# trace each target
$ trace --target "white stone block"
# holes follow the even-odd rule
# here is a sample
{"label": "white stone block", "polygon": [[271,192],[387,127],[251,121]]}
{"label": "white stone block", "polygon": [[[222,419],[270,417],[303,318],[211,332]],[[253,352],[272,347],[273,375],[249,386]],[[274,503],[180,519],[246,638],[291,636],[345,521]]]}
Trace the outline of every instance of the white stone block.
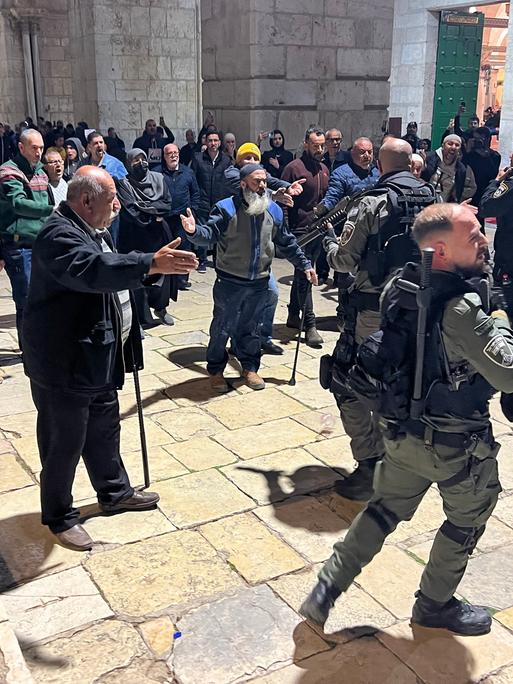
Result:
{"label": "white stone block", "polygon": [[286,74],[289,79],[336,79],[336,48],[328,48],[304,46],[289,46],[287,49],[287,69]]}
{"label": "white stone block", "polygon": [[134,6],[130,8],[130,34],[134,36],[146,36],[150,35],[150,11],[148,7]]}
{"label": "white stone block", "polygon": [[391,54],[390,50],[364,49],[347,49],[341,48],[337,50],[337,75],[341,76],[378,77],[388,77],[390,73],[391,59]]}
{"label": "white stone block", "polygon": [[355,23],[353,19],[339,18],[315,17],[313,20],[313,45],[340,47],[354,47],[356,39]]}

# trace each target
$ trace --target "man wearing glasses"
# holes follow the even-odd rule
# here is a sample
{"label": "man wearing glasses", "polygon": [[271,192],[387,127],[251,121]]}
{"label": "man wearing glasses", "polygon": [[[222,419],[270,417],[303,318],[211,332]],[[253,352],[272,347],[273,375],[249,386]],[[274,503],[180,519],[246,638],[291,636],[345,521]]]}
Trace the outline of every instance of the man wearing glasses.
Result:
{"label": "man wearing glasses", "polygon": [[60,202],[66,200],[68,184],[63,178],[64,168],[64,162],[58,151],[52,151],[48,150],[43,157],[43,167],[49,179],[49,193],[53,199],[54,206],[58,206]]}
{"label": "man wearing glasses", "polygon": [[340,130],[332,127],[331,129],[327,130],[325,135],[326,145],[326,152],[322,160],[322,161],[329,169],[330,173],[340,166],[349,162],[351,157],[349,152],[345,150],[341,150],[341,144],[343,140],[343,136]]}

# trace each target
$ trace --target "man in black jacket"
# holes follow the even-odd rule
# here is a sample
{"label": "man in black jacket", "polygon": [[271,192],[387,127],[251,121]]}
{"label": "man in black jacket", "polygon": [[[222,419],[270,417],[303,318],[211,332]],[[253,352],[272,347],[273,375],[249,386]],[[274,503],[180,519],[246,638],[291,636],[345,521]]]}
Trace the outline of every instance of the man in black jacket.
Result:
{"label": "man in black jacket", "polygon": [[68,187],[68,197],[48,220],[36,239],[33,248],[32,276],[25,314],[23,333],[25,373],[30,377],[32,396],[38,412],[37,437],[42,466],[41,483],[42,519],[63,545],[76,550],[90,549],[93,541],[79,522],[79,511],[72,506],[72,488],[76,467],[82,454],[102,511],[145,510],[154,506],[159,499],[158,494],[133,490],[119,453],[120,421],[117,389],[123,385],[125,368],[142,368],[142,348],[138,322],[129,290],[142,287],[146,278],[155,274],[187,273],[196,266],[194,254],[176,250],[178,239],[151,255],[133,251],[125,255],[114,253],[112,242],[107,229],[120,207],[114,182],[106,171],[97,167],[85,166],[78,170]]}
{"label": "man in black jacket", "polygon": [[[211,209],[216,203],[227,196],[226,191],[225,170],[232,165],[231,159],[220,151],[221,138],[217,130],[208,131],[206,138],[207,149],[203,153],[199,153],[193,157],[191,168],[195,172],[200,191],[200,200],[197,213],[198,221],[201,225],[206,223]],[[198,273],[206,273],[207,247],[198,247],[197,252],[199,260]]]}

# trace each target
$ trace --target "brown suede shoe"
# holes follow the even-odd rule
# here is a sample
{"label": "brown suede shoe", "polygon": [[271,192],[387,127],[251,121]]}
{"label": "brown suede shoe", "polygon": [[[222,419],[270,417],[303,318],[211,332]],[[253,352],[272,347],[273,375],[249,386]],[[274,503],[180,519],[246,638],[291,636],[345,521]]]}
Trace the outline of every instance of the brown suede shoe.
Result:
{"label": "brown suede shoe", "polygon": [[212,390],[217,393],[222,394],[228,392],[230,388],[223,375],[223,373],[219,373],[215,374],[209,376],[210,386]]}
{"label": "brown suede shoe", "polygon": [[254,371],[242,370],[242,376],[245,380],[247,385],[254,390],[263,390],[265,387],[265,381]]}
{"label": "brown suede shoe", "polygon": [[92,547],[94,542],[82,525],[76,524],[71,528],[62,532],[54,533],[54,535],[58,540],[60,544],[66,548],[73,550],[82,551],[90,550]]}
{"label": "brown suede shoe", "polygon": [[154,508],[160,499],[160,497],[157,493],[148,491],[134,490],[133,495],[123,499],[114,504],[107,504],[99,503],[100,509],[106,513],[127,511],[148,510]]}

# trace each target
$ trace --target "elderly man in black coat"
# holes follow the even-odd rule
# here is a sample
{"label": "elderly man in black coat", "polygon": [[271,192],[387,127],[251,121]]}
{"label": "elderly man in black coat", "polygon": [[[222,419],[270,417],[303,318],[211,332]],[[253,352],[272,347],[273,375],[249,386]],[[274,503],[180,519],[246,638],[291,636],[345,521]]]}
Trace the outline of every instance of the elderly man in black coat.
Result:
{"label": "elderly man in black coat", "polygon": [[197,266],[193,253],[176,250],[179,239],[153,253],[131,252],[127,254],[116,254],[107,228],[120,208],[113,179],[105,170],[86,165],[78,170],[68,187],[67,202],[62,202],[43,227],[33,246],[32,275],[25,315],[23,338],[25,371],[30,379],[32,395],[37,411],[37,440],[42,463],[41,482],[42,523],[49,527],[63,545],[76,550],[90,549],[93,541],[79,522],[79,511],[73,507],[72,487],[77,465],[81,455],[103,511],[145,510],[154,506],[160,500],[157,493],[133,490],[120,456],[120,421],[117,389],[123,385],[125,368],[142,368],[142,348],[138,321],[130,290],[143,287],[148,278],[158,274],[188,273]]}

